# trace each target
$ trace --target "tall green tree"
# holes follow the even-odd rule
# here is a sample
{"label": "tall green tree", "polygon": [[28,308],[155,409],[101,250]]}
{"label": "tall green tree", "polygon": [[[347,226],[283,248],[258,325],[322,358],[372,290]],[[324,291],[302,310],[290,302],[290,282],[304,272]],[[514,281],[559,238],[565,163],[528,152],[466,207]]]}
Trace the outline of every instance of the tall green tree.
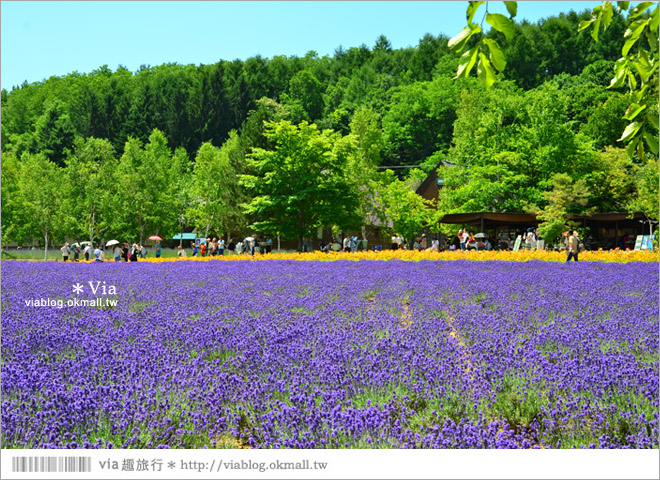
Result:
{"label": "tall green tree", "polygon": [[35,139],[34,152],[39,152],[47,155],[49,159],[59,166],[64,166],[65,150],[71,147],[74,141],[75,133],[73,125],[67,112],[64,103],[56,100],[49,103],[45,111],[36,122],[34,134]]}
{"label": "tall green tree", "polygon": [[142,244],[147,236],[153,234],[161,234],[166,235],[171,232],[165,230],[176,222],[176,213],[174,207],[174,202],[168,190],[170,178],[172,155],[164,135],[158,130],[154,130],[144,148],[139,140],[131,139],[127,142],[117,170],[119,181],[120,197],[118,201],[119,211],[119,221],[123,231],[137,238]]}
{"label": "tall green tree", "polygon": [[391,227],[384,229],[392,233],[398,233],[412,245],[414,240],[414,235],[428,225],[437,223],[438,217],[438,211],[435,202],[425,199],[416,193],[408,183],[395,177],[391,171],[387,171],[380,179],[377,198],[378,203],[382,206],[385,219],[384,225],[388,225],[391,221]]}
{"label": "tall green tree", "polygon": [[207,142],[201,146],[196,157],[193,175],[193,190],[195,197],[194,217],[199,232],[203,231],[206,238],[211,230],[218,235],[228,232],[239,224],[242,213],[238,204],[240,198],[237,174],[233,168],[227,151],[216,147]]}
{"label": "tall green tree", "polygon": [[43,154],[26,154],[22,155],[19,179],[19,184],[21,200],[21,207],[24,212],[23,219],[25,223],[24,227],[27,235],[33,238],[41,236],[44,241],[44,262],[47,258],[47,248],[54,239],[62,239],[64,236],[62,230],[58,231],[61,225],[62,207],[62,195],[61,188],[64,183],[62,177],[63,170],[59,168]]}
{"label": "tall green tree", "polygon": [[2,193],[0,196],[2,216],[0,216],[1,224],[1,240],[3,245],[15,240],[19,242],[23,241],[23,226],[25,222],[25,211],[22,203],[23,200],[20,188],[20,176],[21,166],[16,156],[12,152],[2,153],[2,167],[0,170],[0,183],[2,187]]}
{"label": "tall green tree", "polygon": [[259,219],[251,225],[255,230],[281,236],[287,239],[297,239],[299,249],[303,248],[304,238],[310,237],[317,228],[335,225],[343,230],[359,228],[361,221],[358,211],[358,197],[355,184],[349,178],[334,147],[340,136],[332,131],[320,131],[316,125],[303,122],[297,126],[287,121],[266,123],[266,136],[275,146],[274,150],[255,149],[248,157],[248,165],[255,174],[243,176],[243,183],[253,197],[245,212]]}
{"label": "tall green tree", "polygon": [[540,221],[538,230],[541,237],[545,239],[548,244],[550,244],[561,235],[568,225],[568,219],[571,213],[584,213],[583,208],[587,205],[589,192],[584,181],[582,180],[573,181],[569,175],[562,173],[556,173],[552,179],[552,190],[545,192],[542,194],[548,204],[541,210],[534,206],[530,206],[530,211],[538,215]]}
{"label": "tall green tree", "polygon": [[66,159],[66,168],[64,174],[66,181],[63,186],[63,192],[65,196],[67,214],[64,219],[64,224],[69,232],[76,235],[84,235],[94,244],[107,233],[117,233],[116,219],[117,213],[117,168],[119,163],[115,157],[114,150],[109,141],[93,138],[83,139],[78,137],[74,144],[73,150]]}

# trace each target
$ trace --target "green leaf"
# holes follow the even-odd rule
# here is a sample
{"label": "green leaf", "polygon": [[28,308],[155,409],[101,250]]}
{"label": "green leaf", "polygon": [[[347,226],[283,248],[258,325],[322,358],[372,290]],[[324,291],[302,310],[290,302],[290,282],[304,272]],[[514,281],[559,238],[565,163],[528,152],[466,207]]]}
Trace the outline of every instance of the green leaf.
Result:
{"label": "green leaf", "polygon": [[649,29],[654,32],[658,32],[659,22],[659,10],[657,6],[656,8],[653,12],[649,21]]}
{"label": "green leaf", "polygon": [[634,18],[640,15],[647,9],[651,6],[656,2],[642,2],[633,9],[629,17],[630,18]]}
{"label": "green leaf", "polygon": [[630,1],[617,1],[617,3],[619,10],[627,10],[629,7]]}
{"label": "green leaf", "polygon": [[627,126],[622,135],[618,140],[624,143],[630,141],[630,139],[634,137],[640,129],[642,125],[642,122],[632,122]]}
{"label": "green leaf", "polygon": [[632,121],[633,120],[642,112],[646,109],[647,105],[641,105],[636,103],[632,103],[628,108],[626,113],[623,117],[624,119]]}
{"label": "green leaf", "polygon": [[645,66],[642,62],[638,61],[636,61],[631,64],[634,66],[637,71],[643,83],[646,83],[653,72],[653,68],[649,68]]}
{"label": "green leaf", "polygon": [[650,46],[654,46],[657,51],[658,39],[657,33],[658,31],[658,17],[650,19],[649,24],[649,29],[645,30],[645,34],[648,40]]}
{"label": "green leaf", "polygon": [[486,2],[484,1],[470,1],[466,11],[466,16],[468,24],[472,23],[472,20],[478,8]]}
{"label": "green leaf", "polygon": [[495,73],[488,59],[483,53],[479,53],[479,61],[477,67],[477,73],[482,83],[486,86],[487,90],[490,90],[495,81]]}
{"label": "green leaf", "polygon": [[627,62],[623,62],[617,65],[615,71],[615,75],[612,79],[610,84],[608,88],[618,88],[622,86],[625,80],[626,76],[628,72],[628,67]]}
{"label": "green leaf", "polygon": [[634,37],[636,38],[630,38],[625,42],[623,47],[622,50],[622,54],[624,57],[628,55],[628,53],[632,47],[637,41],[639,37]]}
{"label": "green leaf", "polygon": [[486,17],[487,23],[500,32],[503,33],[509,42],[512,41],[515,31],[514,23],[510,19],[503,15],[499,14],[494,14],[488,13]]}
{"label": "green leaf", "polygon": [[624,34],[624,38],[638,38],[647,24],[648,24],[648,20],[638,20],[631,23],[627,29]]}
{"label": "green leaf", "polygon": [[472,28],[468,25],[461,30],[456,36],[449,40],[448,45],[449,48],[452,49],[456,48],[456,51],[461,51],[465,45],[467,41],[473,34]]}
{"label": "green leaf", "polygon": [[503,71],[506,65],[506,58],[499,45],[495,40],[485,38],[484,41],[490,52],[490,60],[494,66],[499,72]]}
{"label": "green leaf", "polygon": [[657,130],[660,128],[658,115],[653,113],[654,112],[649,112],[646,117],[646,118],[651,125]]}
{"label": "green leaf", "polygon": [[639,143],[640,138],[638,137],[637,137],[632,139],[627,148],[627,152],[628,156],[632,158],[635,152],[636,148]]}
{"label": "green leaf", "polygon": [[604,6],[602,12],[602,22],[605,30],[611,23],[613,15],[613,11],[611,2],[607,1],[609,2],[604,2]]}
{"label": "green leaf", "polygon": [[504,1],[504,3],[510,16],[511,17],[515,17],[517,14],[517,2],[515,1]]}
{"label": "green leaf", "polygon": [[465,78],[468,76],[476,61],[479,48],[480,47],[476,46],[464,52],[460,59],[457,73],[454,78],[464,77]]}
{"label": "green leaf", "polygon": [[632,72],[628,72],[628,77],[629,87],[630,91],[634,91],[637,87],[637,80],[633,74]]}
{"label": "green leaf", "polygon": [[599,31],[600,29],[601,18],[599,16],[594,22],[593,31],[592,29],[591,36],[595,42],[598,42]]}
{"label": "green leaf", "polygon": [[584,20],[580,22],[579,26],[578,31],[581,31],[588,28],[589,26],[593,24],[594,20],[593,19],[591,20]]}
{"label": "green leaf", "polygon": [[659,152],[658,137],[653,135],[649,132],[645,131],[643,134],[644,139],[647,145],[652,152],[653,154],[657,156]]}

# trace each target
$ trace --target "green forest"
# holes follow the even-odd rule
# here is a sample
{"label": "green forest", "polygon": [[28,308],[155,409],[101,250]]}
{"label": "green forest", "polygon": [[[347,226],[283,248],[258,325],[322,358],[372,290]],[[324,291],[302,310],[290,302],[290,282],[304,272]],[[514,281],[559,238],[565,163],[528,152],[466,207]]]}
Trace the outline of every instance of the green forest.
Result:
{"label": "green forest", "polygon": [[[143,240],[154,233],[164,237],[195,228],[206,236],[259,232],[301,242],[320,227],[357,233],[363,225],[376,224],[410,237],[425,224],[440,232],[439,218],[448,213],[483,211],[537,212],[550,216],[559,206],[564,213],[642,210],[650,218],[658,219],[658,152],[629,153],[620,139],[629,122],[630,84],[610,85],[632,21],[625,12],[614,10],[608,27],[596,41],[580,24],[593,18],[591,11],[565,13],[534,23],[516,22],[511,36],[495,30],[469,38],[467,47],[492,39],[500,45],[507,64],[489,89],[475,75],[456,78],[462,54],[449,48],[449,37],[426,34],[415,47],[394,49],[384,34],[370,46],[337,47],[332,57],[310,51],[304,56],[221,60],[214,64],[141,66],[137,72],[104,66],[89,73],[72,73],[2,90],[2,242],[55,244],[67,238]],[[414,189],[440,162],[439,176],[445,180],[437,205],[416,195]],[[658,75],[656,62],[652,81],[657,119]],[[556,230],[546,229],[549,243]]]}

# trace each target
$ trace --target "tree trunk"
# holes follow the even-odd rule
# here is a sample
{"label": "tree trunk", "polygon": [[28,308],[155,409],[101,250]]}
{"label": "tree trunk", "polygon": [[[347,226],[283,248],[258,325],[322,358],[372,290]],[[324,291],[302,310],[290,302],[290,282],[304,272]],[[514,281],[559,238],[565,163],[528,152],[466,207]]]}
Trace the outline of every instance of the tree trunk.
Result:
{"label": "tree trunk", "polygon": [[299,213],[298,218],[298,251],[302,253],[304,241],[303,234],[303,224],[302,213]]}
{"label": "tree trunk", "polygon": [[46,230],[44,233],[45,242],[44,255],[44,261],[47,261],[47,256],[48,238],[48,234]]}
{"label": "tree trunk", "polygon": [[95,216],[94,211],[92,211],[90,225],[90,229],[89,234],[90,232],[90,237],[89,241],[92,242],[92,246],[93,244],[93,239],[94,235],[93,235]]}

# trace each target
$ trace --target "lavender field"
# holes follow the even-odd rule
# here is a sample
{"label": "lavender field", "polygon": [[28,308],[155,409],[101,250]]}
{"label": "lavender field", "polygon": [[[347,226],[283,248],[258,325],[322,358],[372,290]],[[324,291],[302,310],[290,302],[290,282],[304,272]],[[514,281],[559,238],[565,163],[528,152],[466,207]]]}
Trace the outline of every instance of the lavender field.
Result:
{"label": "lavender field", "polygon": [[[295,262],[291,261],[211,262],[68,264],[21,262],[2,262],[2,442],[4,448],[213,448],[658,448],[659,379],[658,374],[658,264],[388,261]],[[91,305],[66,305],[73,298],[115,300]],[[85,288],[80,295],[71,290],[77,282]],[[34,306],[41,299],[51,305]],[[93,294],[89,282],[99,286]]]}

